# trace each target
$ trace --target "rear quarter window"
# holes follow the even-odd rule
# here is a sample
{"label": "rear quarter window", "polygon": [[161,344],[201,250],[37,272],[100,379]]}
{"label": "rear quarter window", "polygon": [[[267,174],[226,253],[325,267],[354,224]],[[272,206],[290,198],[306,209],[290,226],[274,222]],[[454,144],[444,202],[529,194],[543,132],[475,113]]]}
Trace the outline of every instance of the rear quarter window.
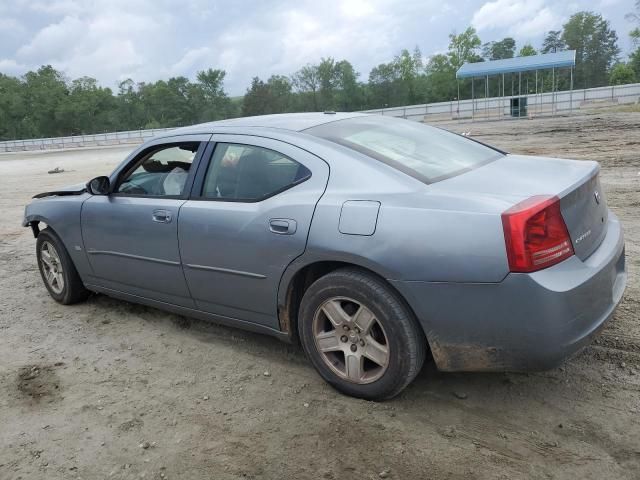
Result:
{"label": "rear quarter window", "polygon": [[504,155],[503,152],[456,134],[413,121],[377,116],[362,116],[327,123],[305,130],[306,133],[332,141],[381,161],[426,183],[433,183],[479,167]]}

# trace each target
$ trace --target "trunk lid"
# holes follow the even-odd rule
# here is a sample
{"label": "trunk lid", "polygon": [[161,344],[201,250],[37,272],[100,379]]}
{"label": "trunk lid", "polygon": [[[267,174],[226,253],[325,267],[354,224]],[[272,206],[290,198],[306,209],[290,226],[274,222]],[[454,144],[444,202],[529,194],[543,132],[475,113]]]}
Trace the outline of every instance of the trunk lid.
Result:
{"label": "trunk lid", "polygon": [[572,241],[576,256],[583,260],[592,254],[604,239],[608,214],[606,202],[599,180],[599,166],[597,162],[514,155],[509,155],[471,171],[429,186],[432,191],[455,192],[466,196],[476,194],[482,196],[501,197],[506,203],[495,206],[505,211],[504,205],[513,205],[534,195],[554,195],[560,198],[561,211]]}
{"label": "trunk lid", "polygon": [[602,242],[606,233],[606,226],[608,218],[608,211],[605,198],[600,183],[598,169],[594,174],[574,189],[561,197],[560,201],[562,214],[573,242],[574,251],[579,258],[583,260],[590,256]]}

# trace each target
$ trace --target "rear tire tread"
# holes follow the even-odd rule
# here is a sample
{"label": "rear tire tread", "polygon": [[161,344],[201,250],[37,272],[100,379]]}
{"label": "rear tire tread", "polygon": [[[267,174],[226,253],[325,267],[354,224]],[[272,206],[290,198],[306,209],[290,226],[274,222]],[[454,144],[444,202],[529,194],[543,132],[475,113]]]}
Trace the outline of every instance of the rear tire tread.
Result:
{"label": "rear tire tread", "polygon": [[[425,360],[427,352],[427,342],[423,332],[411,310],[400,295],[395,292],[385,281],[363,269],[355,267],[346,267],[331,272],[317,280],[308,288],[303,297],[300,309],[300,330],[301,342],[305,351],[323,378],[334,387],[350,395],[371,400],[382,400],[389,399],[397,395],[413,381],[420,371]],[[347,384],[318,366],[323,361],[315,356],[315,352],[310,352],[311,340],[308,336],[308,332],[311,321],[307,316],[314,313],[306,311],[314,302],[313,298],[321,295],[324,290],[343,286],[345,283],[362,286],[375,298],[377,304],[381,304],[392,311],[390,317],[384,320],[394,322],[401,332],[405,342],[402,363],[407,367],[383,389],[376,391],[368,385]],[[387,376],[386,372],[383,377],[372,385],[380,382]],[[357,387],[368,387],[361,389]]]}

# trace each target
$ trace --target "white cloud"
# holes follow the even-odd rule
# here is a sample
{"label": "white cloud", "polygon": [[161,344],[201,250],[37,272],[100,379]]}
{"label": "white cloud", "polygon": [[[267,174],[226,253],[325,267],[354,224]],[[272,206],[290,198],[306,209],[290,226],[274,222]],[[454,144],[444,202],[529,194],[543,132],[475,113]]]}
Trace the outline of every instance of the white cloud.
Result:
{"label": "white cloud", "polygon": [[366,17],[372,13],[373,13],[374,8],[371,3],[367,2],[364,0],[344,0],[340,5],[340,12],[344,15],[351,18],[359,18]]}
{"label": "white cloud", "polygon": [[484,3],[474,14],[470,23],[479,31],[504,29],[513,36],[529,37],[541,34],[558,26],[562,19],[550,7],[546,6],[544,0],[495,0]]}
{"label": "white cloud", "polygon": [[0,35],[10,36],[22,33],[26,30],[20,22],[13,18],[8,17],[0,18]]}
{"label": "white cloud", "polygon": [[29,43],[21,47],[17,52],[17,56],[27,60],[41,58],[47,58],[56,60],[68,54],[74,47],[76,40],[82,37],[85,29],[84,23],[75,17],[65,17],[61,22],[52,24],[47,26],[38,32]]}
{"label": "white cloud", "polygon": [[[35,33],[29,41],[18,49],[15,55],[16,60],[33,68],[43,64],[50,64],[74,78],[86,75],[96,77],[110,86],[128,76],[144,76],[145,57],[141,52],[171,40],[164,34],[167,29],[167,17],[160,15],[158,19],[150,18],[122,9],[114,1],[98,12],[91,12],[79,7],[74,15],[68,15],[56,22],[50,23]],[[68,2],[60,2],[57,11],[68,5]],[[56,6],[53,1],[49,8]],[[40,8],[37,3],[34,8]],[[150,70],[156,72],[158,68]]]}
{"label": "white cloud", "polygon": [[621,3],[621,0],[600,0],[599,5],[600,8],[606,8],[617,5],[617,4]]}
{"label": "white cloud", "polygon": [[542,9],[534,16],[529,19],[522,22],[518,25],[509,30],[513,35],[528,38],[541,34],[543,34],[560,26],[562,20],[548,8],[546,7]]}
{"label": "white cloud", "polygon": [[169,69],[169,74],[178,76],[187,74],[197,68],[208,58],[211,58],[212,52],[209,47],[201,47],[199,48],[191,49],[186,52],[183,57],[172,65]]}
{"label": "white cloud", "polygon": [[[58,0],[0,0],[0,72],[16,75],[49,63],[72,79],[86,75],[97,78],[103,85],[113,87],[119,79],[130,77],[137,81],[149,81],[181,75],[193,78],[198,70],[217,67],[226,70],[225,87],[231,95],[242,94],[255,74],[264,79],[273,74],[289,75],[305,64],[318,62],[322,56],[350,60],[365,82],[371,68],[389,60],[403,48],[412,49],[419,44],[425,58],[446,48],[449,32],[464,30],[471,22],[479,31],[484,42],[512,35],[520,46],[525,40],[539,46],[545,32],[559,27],[573,10],[593,9],[594,0],[571,0],[568,4],[549,0],[469,0],[454,2],[437,0],[268,0]],[[622,0],[599,0],[606,18],[607,10],[619,13],[616,28],[621,39],[631,27],[620,12]]]}
{"label": "white cloud", "polygon": [[27,66],[22,64],[17,63],[14,59],[0,59],[0,72],[11,75],[19,75],[23,74],[27,70]]}

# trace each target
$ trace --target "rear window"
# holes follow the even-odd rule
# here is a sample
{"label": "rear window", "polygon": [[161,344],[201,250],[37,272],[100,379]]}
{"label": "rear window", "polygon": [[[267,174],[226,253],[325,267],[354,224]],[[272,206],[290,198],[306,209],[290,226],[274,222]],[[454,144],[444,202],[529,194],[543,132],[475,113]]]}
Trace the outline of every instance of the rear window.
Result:
{"label": "rear window", "polygon": [[381,161],[426,183],[431,183],[451,177],[473,169],[492,161],[502,156],[502,152],[467,138],[414,121],[377,116],[365,116],[331,122],[305,130],[305,132],[337,143]]}

